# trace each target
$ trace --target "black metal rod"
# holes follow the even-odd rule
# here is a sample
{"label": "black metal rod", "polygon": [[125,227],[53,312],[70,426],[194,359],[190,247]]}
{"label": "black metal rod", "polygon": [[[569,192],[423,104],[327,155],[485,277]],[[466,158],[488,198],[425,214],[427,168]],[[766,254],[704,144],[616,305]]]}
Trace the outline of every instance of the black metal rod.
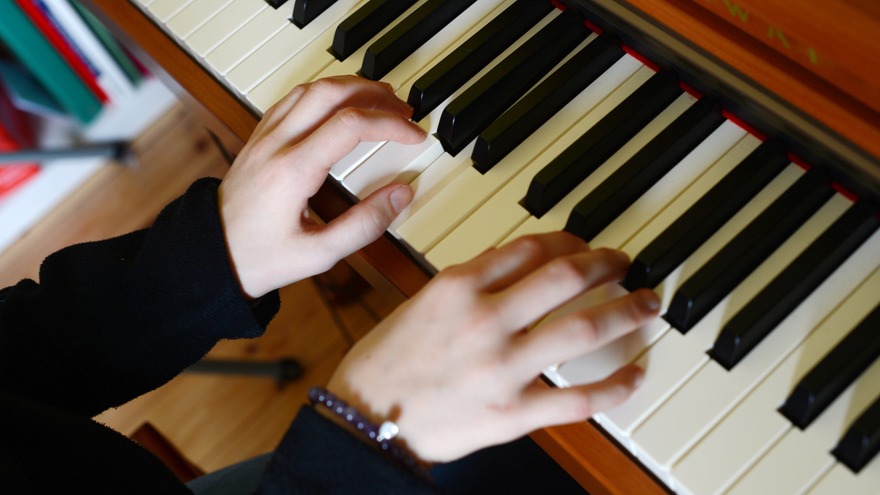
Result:
{"label": "black metal rod", "polygon": [[48,160],[76,158],[102,157],[116,161],[124,161],[128,152],[128,141],[115,141],[113,142],[84,144],[68,148],[50,149],[29,149],[4,152],[0,152],[0,165],[15,164]]}

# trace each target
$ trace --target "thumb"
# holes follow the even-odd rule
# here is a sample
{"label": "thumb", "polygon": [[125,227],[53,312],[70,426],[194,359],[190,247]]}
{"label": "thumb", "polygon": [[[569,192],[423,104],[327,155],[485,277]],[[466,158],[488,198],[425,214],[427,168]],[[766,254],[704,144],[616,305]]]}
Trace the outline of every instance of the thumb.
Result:
{"label": "thumb", "polygon": [[408,185],[398,184],[391,184],[376,191],[326,225],[324,233],[327,248],[338,253],[340,259],[360,249],[378,239],[387,229],[402,209],[409,205],[413,197],[413,191]]}

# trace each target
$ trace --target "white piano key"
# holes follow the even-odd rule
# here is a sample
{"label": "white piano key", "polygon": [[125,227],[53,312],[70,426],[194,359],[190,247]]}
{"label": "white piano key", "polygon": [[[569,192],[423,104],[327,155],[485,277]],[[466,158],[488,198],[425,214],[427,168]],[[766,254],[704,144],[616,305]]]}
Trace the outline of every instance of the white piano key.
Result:
{"label": "white piano key", "polygon": [[[362,143],[351,153],[331,168],[331,176],[342,182],[348,190],[361,197],[381,187],[383,181],[398,179],[404,180],[403,174],[408,175],[408,180],[413,180],[415,176],[434,161],[443,153],[442,147],[438,149],[439,142],[432,134],[436,131],[444,104],[440,106],[423,118],[419,123],[429,134],[425,142],[402,151],[410,158],[394,156],[400,145],[396,143]],[[373,167],[361,168],[374,154],[379,154],[381,150],[390,145],[388,149],[371,162]],[[406,87],[396,89],[399,97],[404,98],[403,93],[408,92]],[[326,77],[329,68],[316,77]],[[453,98],[463,90],[462,88],[449,99]],[[351,174],[356,175],[349,180]]]}
{"label": "white piano key", "polygon": [[[864,318],[877,302],[877,295],[880,291],[880,271],[875,253],[880,249],[880,234],[875,233],[865,245],[867,249],[860,249],[846,262],[856,265],[857,271],[868,276],[802,344],[790,354],[741,402],[673,467],[672,474],[679,492],[686,494],[719,494],[725,491],[791,427],[789,420],[776,411],[802,377],[853,328]],[[829,453],[837,437],[824,448]]]}
{"label": "white piano key", "polygon": [[[386,142],[365,142],[359,144],[352,152],[331,167],[330,175],[339,181],[344,183],[348,176],[372,156],[382,149]],[[353,74],[359,69],[363,54],[372,42],[386,33],[398,22],[426,1],[422,0],[414,5],[395,21],[387,26],[379,34],[344,61],[335,60],[312,78],[316,79],[338,75]],[[367,187],[371,192],[376,189],[379,180],[390,178],[387,169],[382,170],[366,171],[358,172],[358,177],[351,180],[352,187],[356,188],[363,193]],[[414,169],[420,167],[426,167],[432,160],[431,155],[436,154],[436,149],[430,146],[433,142],[428,140],[426,144],[411,148],[409,152],[418,151],[413,158],[419,158],[412,165]],[[431,129],[436,129],[436,119],[425,119],[419,124]],[[396,166],[402,166],[402,161],[395,160],[385,164],[391,167]],[[397,147],[389,147],[389,153]]]}
{"label": "white piano key", "polygon": [[341,75],[345,75],[358,74],[366,51],[373,43],[384,35],[389,31],[399,22],[424,4],[428,0],[419,0],[396,19],[390,23],[375,36],[344,60],[342,61],[335,60],[315,77],[320,78]]}
{"label": "white piano key", "polygon": [[[382,78],[396,89],[404,87],[404,83],[412,80],[413,76],[424,68],[440,60],[441,54],[447,53],[450,45],[458,46],[458,44],[466,40],[480,28],[501,12],[499,5],[507,6],[511,3],[500,0],[482,0],[473,4],[464,11]],[[404,99],[409,94],[403,94]]]}
{"label": "white piano key", "polygon": [[145,7],[150,5],[154,0],[135,0],[135,1],[138,5],[143,6]]}
{"label": "white piano key", "polygon": [[263,0],[234,0],[186,38],[186,44],[197,56],[204,57],[255,17],[258,13],[269,7]]}
{"label": "white piano key", "polygon": [[[302,51],[283,64],[245,95],[254,106],[264,112],[294,87],[299,84],[316,79],[319,73],[323,72],[336,60],[325,47],[331,47],[335,29],[324,31],[311,45],[325,48],[323,49],[311,49]],[[480,28],[510,4],[514,1],[507,0],[483,19],[460,39],[454,41],[436,60],[440,60],[457,47],[462,42],[471,36]],[[430,69],[431,64],[428,64],[400,88],[405,88],[422,74]],[[400,98],[405,99],[407,95],[398,90]],[[357,10],[365,1],[361,1],[353,10]]]}
{"label": "white piano key", "polygon": [[[441,157],[446,158],[439,167],[432,164],[420,173],[416,180],[427,171],[431,171],[428,179],[418,181],[415,185],[421,185],[423,190],[426,189],[427,184],[431,184],[431,197],[460,173],[470,166],[470,160],[459,160],[445,153]],[[435,59],[439,61],[443,59],[461,43],[473,36],[481,27],[510,6],[513,0],[507,0],[486,17],[445,52]],[[397,228],[419,208],[428,202],[425,196],[417,191],[412,203],[388,229],[397,237]],[[430,118],[433,126],[429,132],[436,132],[444,105],[440,105],[425,118]],[[402,93],[425,73],[431,69],[430,65],[425,67],[408,81],[404,85],[398,92]],[[590,43],[597,36],[591,35],[558,64],[563,64],[583,47]],[[467,157],[473,154],[474,141],[467,145],[458,155],[462,157]],[[464,87],[447,100],[446,104],[463,92]],[[437,181],[442,174],[444,178],[442,187]],[[447,167],[449,171],[440,172],[439,168]],[[450,175],[453,169],[455,175]]]}
{"label": "white piano key", "polygon": [[[365,51],[373,42],[381,37],[402,19],[407,16],[423,4],[427,0],[421,0],[390,24],[371,40],[358,50],[343,61],[335,61],[315,76],[316,79],[338,75],[355,74],[359,69]],[[385,142],[377,143],[362,143],[353,151],[342,160],[333,166],[330,173],[337,180],[342,181],[372,155],[381,149]],[[433,117],[424,119],[420,124],[436,130],[436,122],[438,114],[431,112]],[[394,88],[399,92],[400,88]]]}
{"label": "white piano key", "polygon": [[[397,230],[400,236],[418,252],[426,253],[464,218],[479,207],[482,203],[543,151],[547,149],[573,126],[585,118],[593,122],[603,116],[650,77],[654,73],[631,56],[625,56],[600,77],[497,165],[482,175],[471,167],[466,169]],[[460,157],[469,162],[470,157]]]}
{"label": "white piano key", "polygon": [[[518,203],[525,196],[532,178],[585,132],[602,118],[593,111],[590,118],[585,119],[524,168],[478,209],[458,225],[432,249],[425,256],[431,264],[438,269],[467,260],[501,241],[530,216],[529,212]],[[587,186],[581,197],[600,184],[696,101],[691,95],[684,93],[671,104],[584,181]],[[610,99],[601,104],[611,103]]]}
{"label": "white piano key", "polygon": [[[438,108],[422,119],[418,124],[430,134],[423,143],[409,146],[391,142],[362,142],[350,153],[331,167],[330,175],[342,183],[350,192],[362,198],[392,180],[412,181],[416,174],[436,160],[443,152],[437,139],[432,135],[436,130],[442,108]],[[403,88],[397,91],[399,97],[401,92],[407,91]],[[363,167],[369,161],[371,165]],[[371,158],[377,154],[376,160]]]}
{"label": "white piano key", "polygon": [[696,147],[671,170],[594,238],[590,243],[597,247],[608,246],[620,248],[647,224],[653,222],[653,218],[746,135],[746,131],[730,121],[726,121]]}
{"label": "white piano key", "polygon": [[[649,221],[652,213],[665,210],[671,198],[676,198],[681,190],[687,188],[723,155],[744,137],[745,131],[729,121],[721,126],[669,173],[599,235],[605,240],[600,245],[618,248],[645,222]],[[565,386],[593,382],[608,375],[623,365],[633,361],[646,348],[668,330],[669,326],[660,319],[640,329],[609,344],[599,351],[557,366],[552,372],[554,381],[559,380],[556,385]],[[618,297],[627,293],[624,289],[616,284],[604,290],[605,294],[597,298],[593,292],[581,296],[558,311],[551,318],[582,308],[593,306],[613,297]],[[520,233],[533,233],[549,231],[536,229],[532,231],[520,231]],[[508,242],[519,235],[512,234],[503,242]],[[569,382],[570,377],[576,377],[576,383]],[[584,194],[576,194],[579,199]],[[570,211],[571,205],[564,210]],[[545,225],[549,228],[557,225]]]}
{"label": "white piano key", "polygon": [[[758,144],[757,140],[753,138],[755,145],[745,150],[741,150],[742,142],[731,150],[722,160],[711,166],[709,170],[661,212],[620,249],[633,257],[669,225],[682,214],[710,188],[720,180]],[[570,213],[582,197],[586,194],[586,190],[575,193],[574,191],[561,200],[557,205],[540,218],[530,217],[503,241],[502,244],[525,235],[562,230]],[[577,188],[587,187],[582,183]]]}
{"label": "white piano key", "polygon": [[236,89],[242,93],[246,93],[273,72],[285,62],[302,51],[310,51],[314,50],[326,52],[329,46],[314,43],[315,39],[328,30],[335,31],[335,26],[352,12],[359,4],[358,0],[337,0],[334,4],[306,26],[301,28],[290,22],[286,23],[283,28],[264,43],[228,72],[226,80]]}
{"label": "white piano key", "polygon": [[392,182],[410,183],[422,171],[443,154],[443,147],[437,138],[429,134],[423,143],[412,145],[406,145],[394,142],[388,142],[366,160],[343,180],[343,186],[359,198],[364,198],[376,190]]}
{"label": "white piano key", "polygon": [[[369,158],[365,160],[342,181],[343,186],[358,197],[362,198],[391,181],[411,182],[443,154],[442,145],[435,136],[444,105],[439,105],[418,123],[429,133],[424,143],[409,146],[396,143],[386,143]],[[384,79],[397,89],[398,96],[405,100],[414,81],[430,68],[427,62],[440,60],[460,43],[465,41],[486,23],[508,6],[510,2],[501,3],[496,1],[482,4],[480,9],[469,9],[465,12],[468,16],[459,16],[456,20],[467,21],[467,26],[458,25],[454,31],[447,31],[452,25],[446,27],[434,39],[445,39],[457,34],[458,38],[443,54],[435,47],[422,46],[436,50],[430,54],[423,53],[418,56],[420,49]],[[453,99],[465,89],[461,88],[449,100]]]}
{"label": "white piano key", "polygon": [[[439,142],[433,136],[429,136],[424,143],[417,145],[405,151],[413,161],[393,157],[399,145],[395,143],[362,143],[351,153],[331,168],[331,176],[342,182],[353,193],[362,197],[380,187],[383,181],[398,179],[402,180],[413,180],[416,175],[438,158],[442,153],[442,148],[438,149]],[[440,105],[418,123],[432,135],[436,131],[442,110],[445,105]],[[345,73],[339,62],[334,62],[314,78],[328,77],[336,71],[340,74]],[[388,145],[393,145],[371,162],[374,166],[358,171],[355,177],[349,180],[349,176],[360,169],[362,165]],[[395,88],[399,98],[403,98],[408,91],[408,87]],[[413,81],[430,68],[425,66],[420,72],[413,75],[409,82]],[[468,86],[464,85],[448,101],[460,94]],[[349,57],[346,61],[357,56],[357,53]],[[382,161],[390,155],[391,159]],[[401,174],[408,175],[406,179]]]}
{"label": "white piano key", "polygon": [[[746,132],[731,122],[726,122],[653,187],[648,191],[590,243],[596,246],[612,247],[623,250],[633,258],[638,252],[630,246],[628,251],[623,244],[634,232],[642,236],[642,231],[651,227],[657,231],[657,224],[667,225],[684,211],[678,197],[686,191],[690,191],[688,206],[699,197],[697,193],[705,192],[706,180],[702,181],[698,191],[691,184],[710,170],[715,170],[713,184],[727,171],[726,167],[714,165],[720,160],[720,155],[733,155],[737,159],[729,158],[725,161],[731,169],[741,159],[738,154],[728,153],[734,145],[743,139]],[[524,235],[562,230],[570,213],[579,201],[595,188],[596,182],[588,179],[583,182],[540,218],[531,216],[502,242],[505,243]],[[668,213],[669,206],[677,203],[677,208]],[[620,161],[615,155],[609,161]]]}
{"label": "white piano key", "polygon": [[413,180],[417,174],[443,154],[442,146],[432,134],[436,131],[440,110],[436,110],[419,122],[420,126],[427,131],[428,135],[423,143],[412,145],[403,145],[391,142],[371,143],[362,143],[351,153],[331,168],[331,175],[341,181],[344,187],[358,197],[362,198],[392,180],[402,180],[406,182]]}
{"label": "white piano key", "polygon": [[840,462],[836,463],[823,478],[816,483],[807,493],[811,495],[876,495],[880,484],[880,463],[875,459],[856,474]]}
{"label": "white piano key", "polygon": [[163,23],[167,22],[170,18],[189,4],[193,0],[155,0],[147,6],[147,7],[151,14],[158,20]]}
{"label": "white piano key", "polygon": [[[668,330],[670,326],[664,321],[657,319],[644,327],[604,347],[599,351],[550,368],[545,373],[557,386],[564,387],[594,382],[606,376],[624,364],[631,362]],[[586,191],[575,192],[575,196],[566,197],[556,208],[550,210],[542,219],[552,215],[557,218],[542,225],[538,219],[531,218],[501,243],[508,242],[522,235],[563,229],[569,212]],[[694,161],[695,168],[688,173],[697,173],[704,168],[697,164],[702,161],[703,166],[724,151],[737,136],[742,137],[741,132],[726,126],[713,140],[703,143],[704,149],[685,159]],[[552,314],[548,321],[576,310],[589,307],[626,294],[625,290],[616,284],[602,289],[598,296],[595,290],[582,296]],[[644,209],[656,211],[669,209],[663,207],[664,185],[658,188],[652,188],[640,201],[642,205],[633,204],[635,211]],[[748,152],[735,152],[738,145],[709,169],[719,169],[711,183],[717,182],[723,174],[741,160]],[[706,179],[691,186],[683,195],[690,194],[692,203],[706,189]],[[605,230],[627,230],[614,226],[627,224],[632,220],[624,214]],[[619,248],[619,244],[626,235],[612,236],[602,245]],[[677,183],[677,177],[667,177],[670,183]],[[685,171],[690,167],[685,166],[680,170]],[[677,215],[666,221],[671,222]],[[712,144],[722,144],[718,148]],[[700,178],[705,179],[708,172]],[[571,204],[562,205],[566,201]],[[702,155],[702,160],[696,158]]]}
{"label": "white piano key", "polygon": [[[643,385],[623,404],[597,416],[597,420],[613,434],[626,439],[634,429],[687,379],[703,361],[705,351],[713,342],[715,330],[712,321],[717,325],[717,319],[724,314],[724,308],[729,301],[730,296],[685,336],[676,330],[665,331],[660,339],[646,350],[635,362],[647,371]],[[667,309],[673,293],[680,284],[695,272],[764,209],[802,175],[803,171],[795,165],[790,165],[741,210],[662,283],[655,290],[662,299],[661,314]],[[740,285],[765,285],[760,282],[755,282],[753,276]],[[578,382],[578,377],[566,377],[567,381]]]}
{"label": "white piano key", "polygon": [[664,311],[669,305],[676,289],[691,276],[717,252],[764,209],[798,179],[803,175],[803,169],[794,164],[790,164],[781,172],[749,202],[742,208],[711,237],[704,243],[676,269],[671,272],[654,290],[661,298]]}
{"label": "white piano key", "polygon": [[[326,48],[332,44],[335,29],[328,29],[315,39],[308,49],[302,50],[286,62],[247,93],[246,98],[258,109],[264,113],[273,105],[296,86],[316,79],[316,75],[336,60]],[[360,2],[359,7],[365,2]]]}
{"label": "white piano key", "polygon": [[332,165],[329,175],[339,181],[343,180],[365,160],[382,147],[387,141],[380,142],[361,142],[347,155]]}
{"label": "white piano key", "polygon": [[633,259],[649,244],[731,171],[756,148],[760,145],[760,140],[748,134],[717,162],[662,211],[621,248],[625,252]]}
{"label": "white piano key", "polygon": [[[438,63],[444,59],[459,47],[463,43],[472,37],[489,22],[513,4],[515,0],[504,0],[501,4],[496,6],[492,11],[485,15],[465,33],[450,43],[444,50],[433,57],[428,63],[420,64],[420,68],[412,73],[408,80],[405,80],[397,89],[399,96],[405,100],[408,96],[410,87],[422,76],[433,68]],[[474,77],[454,94],[453,98],[462,92],[472,82],[478,79],[488,71],[488,68],[494,67],[498,61],[511,51],[509,48],[505,53],[489,64],[486,69],[482,70],[478,75]],[[512,46],[519,46],[528,35],[524,35],[520,41]],[[452,98],[437,107],[444,107]]]}
{"label": "white piano key", "polygon": [[[711,166],[735,144],[741,141],[745,132],[731,123],[726,123],[713,133],[668,174],[603,231],[605,241],[602,245],[618,248],[641,224],[650,218],[644,211],[656,212],[663,210],[667,203]],[[668,330],[669,325],[658,319],[638,330],[605,346],[601,349],[584,357],[567,362],[551,368],[545,374],[559,386],[570,386],[594,382],[607,376],[624,364],[631,362],[647,347]],[[542,324],[580,309],[590,307],[626,294],[626,290],[616,284],[611,284],[584,294],[551,315]],[[631,153],[626,153],[621,157],[611,157],[600,169],[616,161],[614,168],[619,167]],[[521,231],[522,234],[556,230],[564,225],[556,223],[544,227],[559,227],[546,230],[536,228],[531,231]],[[578,201],[586,192],[575,189],[574,196]],[[556,221],[564,224],[566,213]],[[519,235],[511,235],[503,242],[508,242]],[[646,141],[651,134],[640,136],[642,141]],[[567,212],[571,210],[573,204],[563,208]]]}
{"label": "white piano key", "polygon": [[[665,332],[669,329],[669,325],[658,319],[639,330],[608,345],[598,352],[553,367],[551,379],[559,386],[568,386],[593,382],[606,376],[624,364],[632,361]],[[715,158],[733,141],[742,136],[741,132],[725,125],[724,129],[702,144],[703,150],[695,149],[693,154],[684,160],[692,161],[679,169],[690,177],[680,181],[685,182],[692,180],[694,174],[698,174]],[[574,205],[586,192],[575,190],[574,195],[563,199],[571,204],[565,206],[561,201],[558,207],[550,210],[543,218],[555,213],[556,220],[542,225],[536,218],[531,218],[504,240],[502,244],[522,235],[559,230],[564,226],[568,213]],[[626,290],[616,284],[604,289],[602,295],[598,297],[592,292],[578,298],[552,314],[548,320],[564,315],[581,308],[589,307],[626,294]],[[668,188],[657,183],[658,188],[653,188],[641,199],[634,206],[636,211],[644,209],[656,211],[665,210],[663,196]],[[627,224],[632,220],[626,215],[622,215],[608,227],[612,230],[626,230],[614,226]],[[731,169],[742,157],[732,152],[725,155],[727,166]],[[620,248],[619,244],[626,235],[608,237],[609,242],[602,244],[609,247]],[[663,179],[675,184],[680,177],[668,177]],[[712,168],[725,161],[721,159]],[[693,185],[687,190],[693,191]],[[600,176],[608,176],[607,172]],[[591,190],[594,186],[586,186]],[[678,184],[682,187],[687,184]],[[691,196],[698,195],[692,192]]]}
{"label": "white piano key", "polygon": [[[459,159],[451,155],[444,153],[432,163],[410,183],[414,193],[413,200],[398,216],[388,229],[390,233],[399,238],[398,228],[425,204],[432,200],[434,196],[442,190],[463,171],[471,166],[470,161]],[[463,156],[470,156],[473,151],[474,143],[472,143],[459,154]]]}
{"label": "white piano key", "polygon": [[288,9],[274,9],[268,6],[260,11],[255,17],[242,26],[233,34],[208,54],[205,60],[218,74],[224,75],[257,49],[275,34],[291,23]]}
{"label": "white piano key", "polygon": [[[622,366],[630,362],[668,330],[670,325],[658,318],[628,335],[617,340],[590,354],[556,365],[544,372],[559,387],[576,386],[596,382],[606,377]],[[579,310],[595,306],[626,295],[627,291],[618,284],[608,284],[583,294],[554,312],[539,324],[536,328]]]}
{"label": "white piano key", "polygon": [[172,33],[180,39],[185,39],[197,29],[207,22],[225,8],[233,0],[193,0],[192,2],[177,13],[166,23],[166,28]]}
{"label": "white piano key", "polygon": [[743,495],[763,492],[778,495],[799,494],[810,488],[836,461],[830,451],[849,426],[858,416],[880,393],[880,359],[876,361],[852,384],[804,431],[790,426],[785,434],[729,491],[729,495]]}
{"label": "white piano key", "polygon": [[[668,469],[781,360],[808,335],[811,330],[838,304],[843,296],[851,291],[859,279],[860,266],[853,272],[840,271],[804,301],[803,305],[781,324],[740,363],[729,372],[707,357],[705,365],[654,414],[636,430],[633,439],[659,466]],[[778,264],[784,267],[808,246],[850,206],[851,202],[839,194],[823,207],[781,246],[774,257],[784,257]],[[722,326],[717,326],[712,336],[713,342]],[[728,318],[736,312],[731,310],[727,313]]]}
{"label": "white piano key", "polygon": [[[664,320],[656,319],[647,325],[591,354],[561,364],[545,371],[545,375],[558,386],[564,387],[594,382],[606,376],[624,364],[632,361],[670,329]],[[674,208],[657,205],[657,209],[662,211],[673,210],[663,221],[667,224],[672,222],[684,208],[692,204],[707,187],[707,183],[714,184],[750,152],[750,147],[741,145],[743,139],[718,161],[680,196],[675,201],[688,204]],[[626,294],[625,289],[615,284],[604,287],[599,291],[591,291],[553,313],[548,321],[581,308],[589,307]],[[504,241],[508,242],[521,235],[561,229],[576,200],[567,197],[563,200],[572,203],[555,212],[556,220],[543,225],[532,217]],[[624,444],[628,444],[628,431],[613,429],[612,433]],[[616,248],[625,236],[618,236],[613,242],[609,236],[606,244]],[[613,224],[626,223],[625,216],[621,216]],[[727,129],[731,133],[728,137],[734,139],[739,133]],[[645,196],[651,196],[663,187],[648,192]],[[554,208],[542,218],[554,214]],[[580,198],[583,194],[571,197]],[[597,419],[605,417],[600,414]],[[612,225],[608,229],[615,230]]]}

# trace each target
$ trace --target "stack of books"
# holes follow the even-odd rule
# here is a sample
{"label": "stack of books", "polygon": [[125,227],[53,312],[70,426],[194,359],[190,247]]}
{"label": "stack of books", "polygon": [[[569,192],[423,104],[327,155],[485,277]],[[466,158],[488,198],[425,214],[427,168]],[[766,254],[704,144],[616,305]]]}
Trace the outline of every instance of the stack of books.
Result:
{"label": "stack of books", "polygon": [[[12,57],[8,60],[0,60],[0,152],[33,147],[35,143],[26,114],[68,116],[83,125],[92,123],[106,106],[122,103],[133,97],[145,76],[145,69],[113,37],[101,23],[75,0],[0,0],[0,44]],[[0,165],[0,199],[38,173],[39,167],[33,164]]]}
{"label": "stack of books", "polygon": [[[148,73],[77,0],[0,0],[0,153],[22,149],[40,149],[62,150],[86,143],[131,141],[176,104],[178,99],[159,80]],[[83,156],[75,158],[57,158],[41,160],[39,164],[0,165],[0,253],[27,233],[45,215],[60,205],[65,198],[111,162],[106,157]]]}

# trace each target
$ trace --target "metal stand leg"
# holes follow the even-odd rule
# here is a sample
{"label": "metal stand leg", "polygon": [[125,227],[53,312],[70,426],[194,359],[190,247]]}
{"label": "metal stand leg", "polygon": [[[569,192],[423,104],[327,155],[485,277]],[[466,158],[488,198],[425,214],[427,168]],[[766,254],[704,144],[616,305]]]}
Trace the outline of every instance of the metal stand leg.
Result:
{"label": "metal stand leg", "polygon": [[293,359],[281,359],[273,362],[237,360],[211,359],[203,359],[185,370],[187,372],[234,375],[240,375],[261,376],[274,378],[279,387],[298,378],[303,373],[303,368],[299,362]]}
{"label": "metal stand leg", "polygon": [[4,165],[33,162],[41,162],[45,160],[51,160],[73,158],[102,158],[130,165],[135,164],[135,157],[130,151],[129,143],[125,141],[115,141],[113,142],[84,144],[68,148],[52,149],[37,149],[19,150],[0,153],[0,166]]}

